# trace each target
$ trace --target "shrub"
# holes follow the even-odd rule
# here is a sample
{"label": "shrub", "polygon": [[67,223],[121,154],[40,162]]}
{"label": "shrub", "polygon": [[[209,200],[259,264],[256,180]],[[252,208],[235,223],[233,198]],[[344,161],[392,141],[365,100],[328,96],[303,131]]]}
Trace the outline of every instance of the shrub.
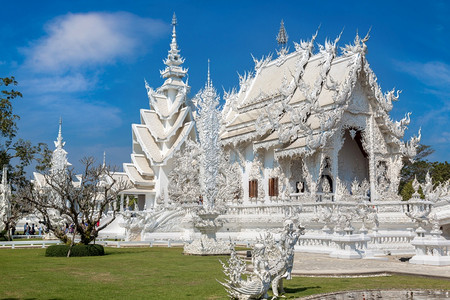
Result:
{"label": "shrub", "polygon": [[[92,244],[86,245],[80,244],[82,245],[73,245],[71,252],[70,257],[95,256],[99,256],[104,255],[104,247],[100,245],[96,244]],[[45,256],[50,257],[66,257],[70,246],[68,245],[52,245],[47,248]]]}
{"label": "shrub", "polygon": [[7,231],[5,230],[4,230],[0,232],[0,241],[8,241]]}

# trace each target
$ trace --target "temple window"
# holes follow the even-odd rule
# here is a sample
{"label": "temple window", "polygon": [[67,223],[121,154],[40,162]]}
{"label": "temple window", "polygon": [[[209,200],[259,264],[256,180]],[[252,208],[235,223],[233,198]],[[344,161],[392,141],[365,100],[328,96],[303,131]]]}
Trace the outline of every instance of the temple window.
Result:
{"label": "temple window", "polygon": [[272,197],[277,197],[279,193],[278,190],[278,178],[276,177],[274,178],[269,178],[269,196]]}
{"label": "temple window", "polygon": [[249,197],[252,198],[257,198],[258,196],[258,180],[254,179],[256,180],[250,180],[249,183]]}
{"label": "temple window", "polygon": [[304,193],[305,191],[305,183],[302,181],[297,181],[295,185],[295,192],[297,193],[301,193],[299,192]]}
{"label": "temple window", "polygon": [[[333,182],[332,178],[328,175],[322,175],[322,192],[327,193],[333,193]],[[324,186],[324,182],[325,184],[326,188],[327,189],[323,190]],[[326,181],[326,184],[325,182]]]}

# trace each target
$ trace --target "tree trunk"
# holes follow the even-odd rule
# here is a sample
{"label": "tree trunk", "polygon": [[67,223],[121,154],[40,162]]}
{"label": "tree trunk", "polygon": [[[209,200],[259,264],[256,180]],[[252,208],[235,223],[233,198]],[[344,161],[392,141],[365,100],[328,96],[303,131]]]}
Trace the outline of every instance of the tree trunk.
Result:
{"label": "tree trunk", "polygon": [[67,255],[67,257],[70,257],[71,251],[74,244],[74,241],[76,233],[75,227],[74,229],[73,234],[70,247],[69,248]]}

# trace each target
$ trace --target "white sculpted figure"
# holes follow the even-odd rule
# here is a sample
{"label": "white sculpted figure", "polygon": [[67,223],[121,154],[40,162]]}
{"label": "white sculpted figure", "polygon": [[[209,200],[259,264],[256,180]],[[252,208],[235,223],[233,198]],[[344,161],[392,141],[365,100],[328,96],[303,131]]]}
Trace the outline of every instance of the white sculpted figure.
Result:
{"label": "white sculpted figure", "polygon": [[[278,246],[272,234],[268,233],[263,237],[258,240],[253,249],[252,258],[253,272],[249,273],[244,270],[242,262],[236,255],[234,250],[232,250],[231,257],[228,262],[228,266],[222,263],[224,269],[224,273],[229,277],[225,283],[221,283],[226,289],[229,295],[233,299],[268,299],[267,291],[272,285],[273,299],[279,298],[279,291],[284,294],[282,279],[291,279],[291,273],[293,265],[294,253],[294,247],[297,243],[300,235],[304,234],[304,228],[289,218],[284,223],[284,227]],[[242,275],[247,275],[246,281],[242,277]]]}
{"label": "white sculpted figure", "polygon": [[[222,263],[224,269],[224,273],[230,278],[225,280],[225,283],[220,282],[226,289],[231,299],[247,300],[250,299],[267,299],[268,297],[267,292],[270,287],[271,279],[268,262],[266,256],[265,246],[262,244],[255,244],[252,253],[252,257],[253,273],[248,273],[243,270],[242,265],[245,264],[236,254],[234,250],[232,250],[230,259],[228,261],[228,266]],[[241,275],[247,275],[245,280]]]}
{"label": "white sculpted figure", "polygon": [[135,241],[140,239],[142,230],[144,227],[144,220],[145,216],[144,216],[143,212],[135,212],[127,210],[127,211],[123,212],[122,214],[123,218],[123,222],[119,223],[119,226],[125,228],[125,240],[128,241]]}

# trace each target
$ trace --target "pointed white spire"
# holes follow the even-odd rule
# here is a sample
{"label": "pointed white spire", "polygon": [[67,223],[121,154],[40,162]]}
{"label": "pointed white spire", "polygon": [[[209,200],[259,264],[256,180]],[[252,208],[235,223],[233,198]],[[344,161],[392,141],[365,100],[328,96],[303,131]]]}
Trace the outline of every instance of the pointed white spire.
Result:
{"label": "pointed white spire", "polygon": [[51,164],[52,166],[51,168],[52,172],[57,172],[62,170],[68,166],[69,165],[70,165],[67,160],[67,153],[64,149],[65,143],[63,140],[62,133],[62,119],[60,116],[59,124],[59,128],[57,140],[55,141],[54,142],[56,148],[53,152]]}
{"label": "pointed white spire", "polygon": [[288,36],[285,29],[284,24],[284,22],[282,18],[280,25],[280,28],[277,37],[277,41],[278,43],[281,47],[285,47],[288,41]]}
{"label": "pointed white spire", "polygon": [[172,24],[173,28],[172,31],[172,35],[171,50],[174,51],[178,51],[178,47],[176,39],[176,30],[177,20],[175,12],[174,12],[172,20]]}
{"label": "pointed white spire", "polygon": [[56,148],[63,148],[65,144],[65,142],[63,142],[62,131],[62,117],[60,117],[59,124],[59,129],[57,139],[54,143]]}
{"label": "pointed white spire", "polygon": [[212,86],[212,84],[210,76],[210,59],[208,59],[208,66],[207,81],[207,86],[208,88]]}
{"label": "pointed white spire", "polygon": [[180,56],[177,41],[176,31],[177,19],[174,12],[172,20],[172,40],[170,45],[170,49],[167,57],[164,61],[164,63],[167,67],[160,72],[163,78],[182,78],[187,74],[187,70],[182,68],[180,65],[184,63],[184,59]]}
{"label": "pointed white spire", "polygon": [[106,167],[106,153],[104,150],[103,157],[103,167]]}

